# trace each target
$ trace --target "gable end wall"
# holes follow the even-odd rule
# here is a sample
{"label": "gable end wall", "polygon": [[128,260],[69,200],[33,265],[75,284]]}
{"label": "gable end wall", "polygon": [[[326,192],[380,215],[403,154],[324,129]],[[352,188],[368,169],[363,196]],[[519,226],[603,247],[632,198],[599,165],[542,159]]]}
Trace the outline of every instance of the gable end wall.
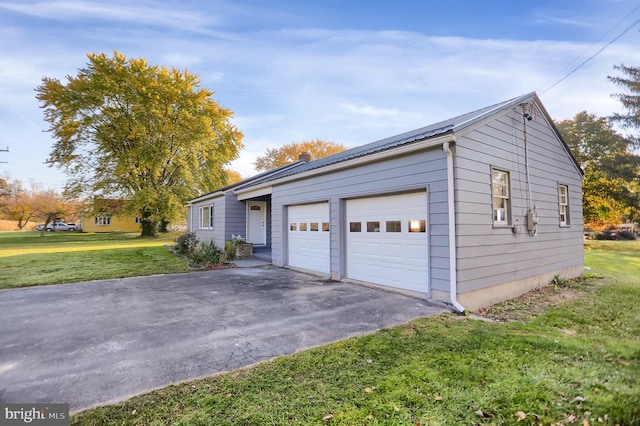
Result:
{"label": "gable end wall", "polygon": [[[581,189],[581,175],[544,115],[538,111],[535,120],[527,121],[530,177],[533,203],[536,207],[540,222],[536,237],[529,236],[526,227],[526,216],[528,207],[522,115],[518,114],[517,109],[508,111],[458,137],[455,149],[455,164],[458,289],[460,295],[507,283],[514,286],[531,284],[533,277],[540,276],[537,285],[547,285],[550,274],[558,273],[564,276],[580,274],[583,266],[583,231]],[[515,229],[493,227],[491,196],[491,167],[510,171],[511,217]],[[569,185],[570,227],[559,227],[558,184]],[[518,295],[530,289],[523,286],[522,290],[502,288],[501,292],[514,290]]]}

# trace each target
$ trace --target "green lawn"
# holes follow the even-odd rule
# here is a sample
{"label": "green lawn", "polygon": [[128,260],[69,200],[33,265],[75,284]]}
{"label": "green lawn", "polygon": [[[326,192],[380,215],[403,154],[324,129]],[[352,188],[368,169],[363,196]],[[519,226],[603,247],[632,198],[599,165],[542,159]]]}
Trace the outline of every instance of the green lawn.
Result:
{"label": "green lawn", "polygon": [[100,279],[115,278],[154,274],[182,272],[187,270],[186,260],[174,255],[167,250],[166,246],[173,244],[176,233],[163,234],[157,239],[140,239],[137,234],[106,234],[65,232],[47,233],[42,237],[36,232],[0,232],[0,289]]}
{"label": "green lawn", "polygon": [[551,308],[538,316],[505,324],[491,323],[450,315],[422,319],[361,338],[353,338],[259,364],[254,367],[184,384],[170,386],[120,403],[79,413],[70,418],[73,425],[304,425],[315,424],[368,425],[577,424],[640,425],[640,242],[593,242],[587,244],[586,261],[594,273],[607,275],[607,280],[591,279],[576,282],[571,289],[587,296]]}

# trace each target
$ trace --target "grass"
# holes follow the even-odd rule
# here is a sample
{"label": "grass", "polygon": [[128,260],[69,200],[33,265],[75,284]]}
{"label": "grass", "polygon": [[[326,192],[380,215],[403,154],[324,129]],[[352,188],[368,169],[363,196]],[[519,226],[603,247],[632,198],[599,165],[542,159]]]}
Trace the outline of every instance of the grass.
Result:
{"label": "grass", "polygon": [[[367,336],[349,339],[259,364],[253,367],[183,384],[169,386],[120,403],[81,412],[71,417],[72,425],[304,425],[315,424],[346,425],[569,424],[601,424],[640,425],[640,264],[640,244],[636,242],[592,242],[586,246],[586,262],[595,273],[609,276],[604,282],[591,278],[550,288],[552,292],[576,291],[583,296],[507,323],[484,322],[450,314],[421,319]],[[530,299],[524,298],[509,303],[513,311],[526,310]]]}
{"label": "grass", "polygon": [[138,234],[108,234],[59,232],[55,233],[47,233],[42,238],[38,232],[0,232],[0,289],[104,279],[187,271],[186,261],[170,253],[165,246],[171,244],[177,233],[164,234],[155,239],[138,238]]}

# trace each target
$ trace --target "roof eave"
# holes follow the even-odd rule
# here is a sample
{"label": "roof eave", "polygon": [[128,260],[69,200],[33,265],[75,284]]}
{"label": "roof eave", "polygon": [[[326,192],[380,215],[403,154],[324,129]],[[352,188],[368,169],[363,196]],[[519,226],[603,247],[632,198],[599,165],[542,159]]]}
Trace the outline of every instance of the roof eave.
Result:
{"label": "roof eave", "polygon": [[236,189],[233,193],[240,194],[265,187],[274,186],[285,183],[308,178],[314,176],[336,171],[385,159],[435,147],[447,141],[455,141],[455,136],[450,129],[448,132],[418,140],[409,144],[398,146],[385,150],[373,153],[331,164],[304,172],[287,176],[259,184],[240,189]]}

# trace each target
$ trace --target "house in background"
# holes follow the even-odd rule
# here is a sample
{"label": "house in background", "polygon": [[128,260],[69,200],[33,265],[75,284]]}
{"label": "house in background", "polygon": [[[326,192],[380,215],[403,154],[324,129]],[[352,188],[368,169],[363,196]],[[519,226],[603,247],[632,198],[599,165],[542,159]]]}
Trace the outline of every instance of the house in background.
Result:
{"label": "house in background", "polygon": [[92,211],[84,213],[81,218],[81,228],[83,232],[141,232],[140,219],[134,216],[123,214],[126,201],[113,199],[94,199],[92,207]]}
{"label": "house in background", "polygon": [[273,264],[317,273],[335,280],[346,280],[383,286],[450,303],[458,310],[474,309],[514,297],[548,283],[557,275],[567,278],[579,276],[583,271],[583,230],[581,202],[582,171],[535,92],[425,127],[312,161],[302,158],[298,162],[254,177],[191,200],[188,206],[188,228],[202,239],[213,239],[220,246],[234,234],[242,234],[250,242],[266,249]]}

